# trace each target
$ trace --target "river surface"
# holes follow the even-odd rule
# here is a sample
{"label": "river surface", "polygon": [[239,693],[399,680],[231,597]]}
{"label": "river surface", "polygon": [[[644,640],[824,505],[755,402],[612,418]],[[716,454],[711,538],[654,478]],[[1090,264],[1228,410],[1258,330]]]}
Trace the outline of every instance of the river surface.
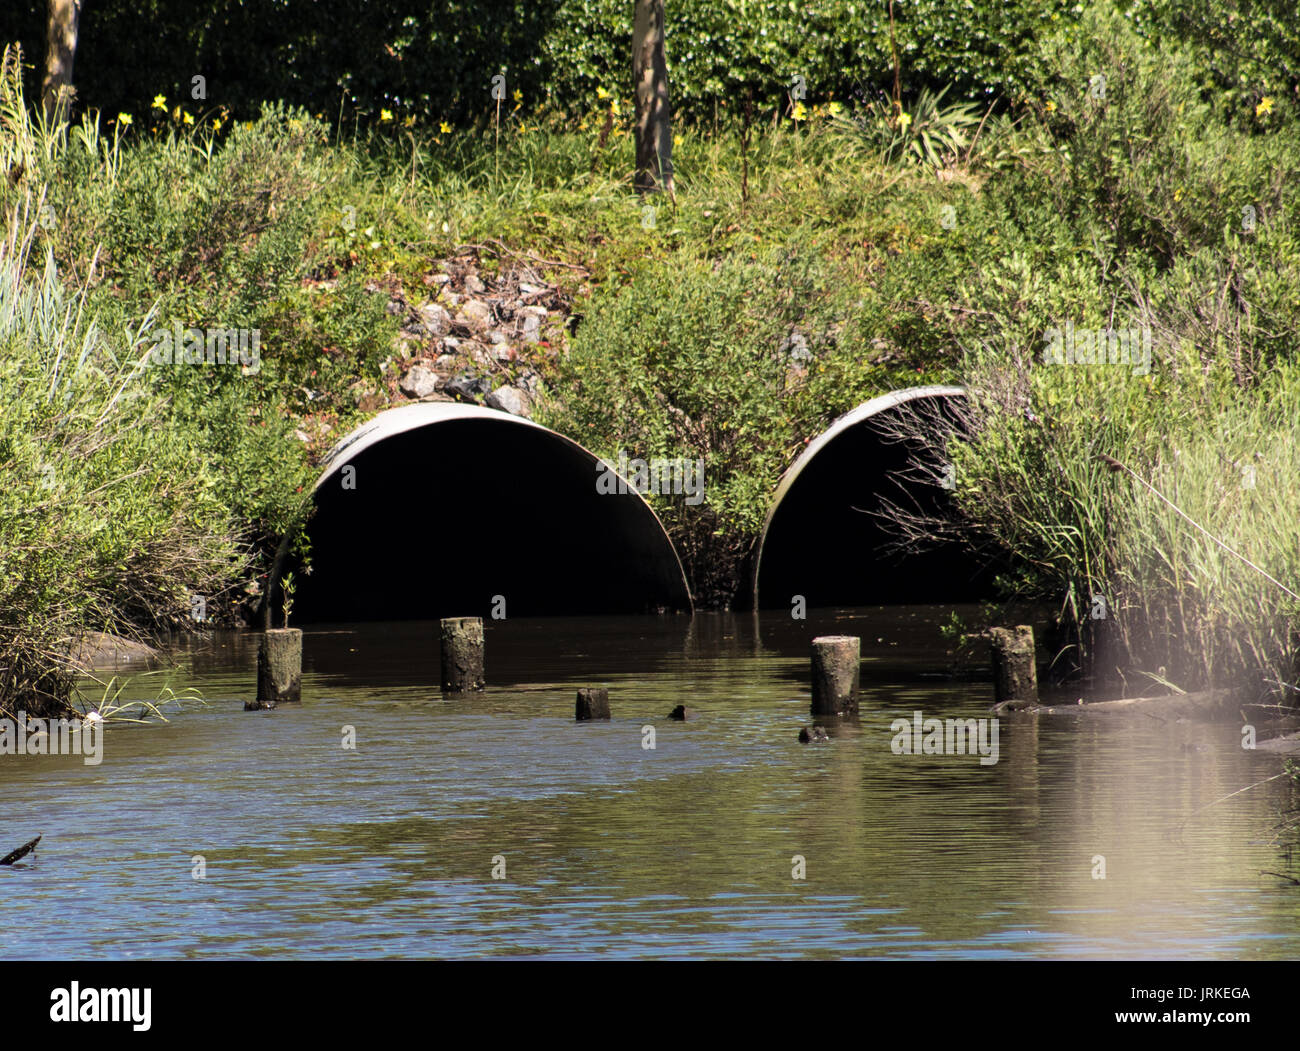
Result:
{"label": "river surface", "polygon": [[[1281,770],[1279,759],[1241,748],[1241,725],[1165,722],[1129,715],[1002,718],[995,765],[970,755],[895,755],[893,719],[986,717],[992,689],[981,662],[955,662],[937,631],[951,607],[812,612],[806,621],[718,615],[487,622],[487,692],[466,700],[441,699],[436,622],[307,627],[302,706],[245,714],[255,684],[256,634],[222,633],[186,643],[175,669],[131,681],[126,696],[155,698],[161,684],[200,689],[206,702],[168,707],[168,723],[109,726],[100,766],[73,756],[0,756],[0,853],[42,833],[36,855],[0,872],[9,918],[0,930],[0,956],[102,958],[778,957],[1295,959],[1300,956],[1300,889],[1260,870],[1300,875],[1278,827],[1280,810],[1296,801],[1282,778],[1216,802]],[[795,737],[808,720],[808,641],[828,632],[863,636],[862,719],[827,742],[800,745]],[[614,718],[606,723],[574,723],[575,687],[607,684]],[[700,711],[694,721],[672,722],[666,714],[681,703]]]}

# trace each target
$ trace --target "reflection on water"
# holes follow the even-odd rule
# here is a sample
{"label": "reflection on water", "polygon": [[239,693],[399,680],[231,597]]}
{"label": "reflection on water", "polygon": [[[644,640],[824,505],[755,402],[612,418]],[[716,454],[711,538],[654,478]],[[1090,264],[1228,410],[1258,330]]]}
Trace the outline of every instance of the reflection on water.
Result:
{"label": "reflection on water", "polygon": [[[306,631],[303,706],[262,713],[241,711],[254,686],[256,635],[224,634],[193,644],[169,682],[201,689],[209,706],[175,713],[167,725],[110,727],[100,767],[69,757],[0,757],[1,849],[45,834],[34,864],[0,870],[0,888],[29,921],[4,925],[0,955],[109,957],[767,956],[1293,958],[1300,954],[1300,890],[1259,870],[1295,872],[1285,847],[1271,842],[1277,811],[1290,798],[1283,779],[1208,805],[1282,769],[1277,758],[1241,749],[1239,725],[1164,722],[1143,716],[1003,717],[995,767],[970,756],[896,755],[890,749],[893,718],[986,716],[991,693],[981,666],[956,665],[936,631],[949,608],[813,612],[807,621],[729,616],[519,620],[487,624],[489,689],[482,697],[444,702],[439,695],[436,623],[341,625]],[[810,637],[833,632],[863,636],[863,718],[825,743],[801,746],[795,735],[808,722],[807,655]],[[609,685],[612,721],[574,724],[574,687]],[[666,714],[679,703],[699,710],[697,721],[671,722]],[[804,858],[806,880],[791,879],[796,854]],[[347,726],[355,727],[356,750],[341,747]],[[196,854],[203,857],[207,879],[192,878]]]}

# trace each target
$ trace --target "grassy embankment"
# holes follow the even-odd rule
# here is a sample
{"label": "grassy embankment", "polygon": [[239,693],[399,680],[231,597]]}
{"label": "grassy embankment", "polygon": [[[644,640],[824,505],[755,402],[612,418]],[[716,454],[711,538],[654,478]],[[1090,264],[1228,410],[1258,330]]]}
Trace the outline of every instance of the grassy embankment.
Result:
{"label": "grassy embankment", "polygon": [[[489,371],[498,384],[534,370],[542,379],[541,419],[600,453],[703,457],[708,481],[704,504],[661,508],[704,603],[725,604],[781,469],[833,417],[883,389],[953,379],[972,388],[975,441],[950,449],[965,532],[1016,554],[1007,594],[1055,600],[1085,630],[1094,595],[1105,597],[1131,679],[1153,674],[1190,689],[1210,681],[1290,682],[1291,597],[1221,547],[1224,543],[1291,589],[1297,579],[1295,356],[1299,244],[1290,221],[1298,152],[1292,112],[1275,99],[1235,114],[1207,100],[1188,52],[1145,44],[1123,23],[1104,15],[1043,44],[1041,89],[984,121],[982,110],[912,111],[902,130],[877,113],[816,110],[762,129],[678,127],[675,154],[678,195],[649,213],[630,188],[628,118],[601,109],[584,119],[511,117],[495,131],[375,132],[343,141],[310,115],[271,108],[258,122],[231,127],[169,108],[41,130],[7,77],[0,140],[6,222],[3,459],[6,478],[0,549],[6,681],[0,703],[67,686],[56,657],[80,631],[189,625],[196,594],[219,619],[255,598],[270,549],[300,516],[317,457],[375,407],[402,400],[396,384],[412,361],[434,362],[446,348],[439,336],[393,343],[410,311],[449,290],[431,279],[470,260],[490,291],[525,267],[556,290],[544,339],[487,362],[458,348],[453,370]],[[150,366],[147,353],[158,325],[260,331],[260,368]],[[1044,365],[1043,332],[1066,327],[1150,331],[1152,367]],[[1130,476],[1107,469],[1104,453],[1149,482],[1221,542],[1199,533]],[[1087,88],[1097,68],[1109,70],[1103,99]]]}

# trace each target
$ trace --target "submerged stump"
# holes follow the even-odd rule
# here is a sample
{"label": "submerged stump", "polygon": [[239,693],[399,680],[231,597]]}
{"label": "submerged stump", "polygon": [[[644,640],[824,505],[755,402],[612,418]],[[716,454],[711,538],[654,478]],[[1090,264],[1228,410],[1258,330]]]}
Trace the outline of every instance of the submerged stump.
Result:
{"label": "submerged stump", "polygon": [[485,686],[484,669],[484,636],[482,619],[477,617],[445,618],[440,621],[441,633],[441,661],[442,689],[444,693],[456,694],[482,690]]}
{"label": "submerged stump", "polygon": [[294,627],[266,630],[260,640],[258,654],[257,700],[245,706],[245,710],[271,709],[282,703],[299,703],[301,698],[302,630]]}
{"label": "submerged stump", "polygon": [[1035,646],[1033,630],[1030,625],[1020,625],[1013,628],[995,628],[990,631],[992,660],[994,677],[995,703],[1000,703],[1013,701],[1036,702],[1038,698],[1035,657]]}
{"label": "submerged stump", "polygon": [[812,640],[811,661],[812,715],[857,715],[858,703],[860,664],[860,638],[852,636],[823,636]]}

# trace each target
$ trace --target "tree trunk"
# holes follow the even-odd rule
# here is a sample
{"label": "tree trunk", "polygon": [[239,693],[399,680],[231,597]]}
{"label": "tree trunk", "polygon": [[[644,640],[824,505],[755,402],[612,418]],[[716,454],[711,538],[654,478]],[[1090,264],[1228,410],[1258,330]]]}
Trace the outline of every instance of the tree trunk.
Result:
{"label": "tree trunk", "polygon": [[665,49],[665,23],[664,0],[635,0],[635,13],[633,43],[633,76],[635,95],[636,143],[636,162],[635,185],[639,192],[660,190],[673,197],[671,111]]}
{"label": "tree trunk", "polygon": [[46,65],[42,88],[42,104],[45,118],[48,123],[67,119],[71,106],[73,66],[77,42],[79,18],[82,0],[49,0]]}

